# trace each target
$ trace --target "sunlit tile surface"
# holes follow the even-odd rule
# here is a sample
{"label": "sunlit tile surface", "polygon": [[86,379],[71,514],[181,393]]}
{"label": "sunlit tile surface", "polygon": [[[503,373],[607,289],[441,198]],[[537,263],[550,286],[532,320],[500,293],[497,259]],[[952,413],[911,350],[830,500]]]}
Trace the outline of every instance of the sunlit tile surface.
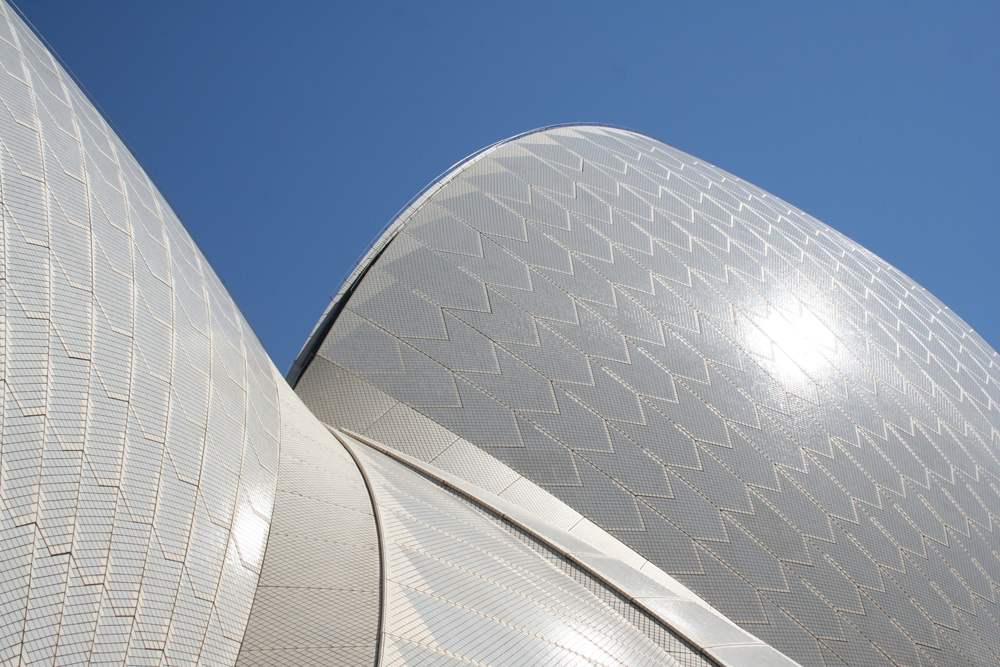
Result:
{"label": "sunlit tile surface", "polygon": [[[425,193],[387,232],[318,326],[293,372],[298,399],[282,381],[224,288],[149,178],[55,59],[7,5],[0,4],[0,632],[0,665],[554,664],[701,665],[708,658],[730,666],[788,664],[778,650],[806,665],[993,665],[1000,659],[1000,543],[991,526],[1000,509],[998,356],[958,318],[902,274],[819,222],[741,180],[640,134],[602,127],[549,128],[504,142],[464,163]],[[346,449],[316,418],[387,444]],[[417,458],[479,490],[448,490]],[[714,613],[679,580],[757,638]]]}
{"label": "sunlit tile surface", "polygon": [[[334,303],[305,350],[297,391],[321,419],[360,431],[381,428],[380,441],[430,461],[452,446],[431,433],[437,426],[531,479],[693,589],[740,625],[806,665],[986,665],[1000,660],[1000,612],[994,591],[1000,582],[1000,545],[991,521],[1000,511],[1000,477],[997,355],[969,327],[910,279],[830,228],[748,183],[652,139],[625,130],[571,126],[531,133],[492,148],[460,166],[401,216],[357,272],[368,272]],[[423,449],[407,443],[397,403],[428,417]],[[477,484],[490,489],[481,468],[469,468]]]}
{"label": "sunlit tile surface", "polygon": [[379,511],[385,552],[386,617],[383,632],[383,665],[440,664],[539,665],[651,665],[699,667],[710,663],[594,579],[499,518],[384,455],[359,445],[355,449],[370,480]]}
{"label": "sunlit tile surface", "polygon": [[0,424],[0,662],[4,664],[232,664],[239,650],[261,566],[274,496],[280,426],[276,375],[273,366],[220,282],[142,169],[54,58],[8,6],[0,3],[0,202],[2,209],[0,256]]}
{"label": "sunlit tile surface", "polygon": [[358,466],[343,446],[314,418],[287,385],[278,387],[283,428],[276,495],[269,539],[259,582],[237,665],[243,667],[266,665],[374,665],[379,637],[381,581],[380,554],[371,498]]}

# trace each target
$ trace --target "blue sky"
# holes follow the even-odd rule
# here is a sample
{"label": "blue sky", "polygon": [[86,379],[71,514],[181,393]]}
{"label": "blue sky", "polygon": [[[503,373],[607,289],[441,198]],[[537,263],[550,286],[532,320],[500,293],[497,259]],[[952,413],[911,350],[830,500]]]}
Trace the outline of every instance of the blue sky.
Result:
{"label": "blue sky", "polygon": [[90,92],[142,160],[225,280],[279,368],[284,372],[348,270],[382,226],[420,189],[461,158],[490,143],[538,126],[575,121],[604,122],[642,131],[749,180],[838,229],[904,271],[951,307],[997,349],[1000,345],[1000,208],[1000,3],[952,2],[548,2],[160,2],[21,0],[19,6]]}

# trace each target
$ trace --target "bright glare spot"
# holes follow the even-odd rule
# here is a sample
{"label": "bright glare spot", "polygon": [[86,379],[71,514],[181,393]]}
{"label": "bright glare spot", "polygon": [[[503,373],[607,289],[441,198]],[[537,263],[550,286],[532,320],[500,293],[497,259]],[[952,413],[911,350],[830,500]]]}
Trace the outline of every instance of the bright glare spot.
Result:
{"label": "bright glare spot", "polygon": [[259,571],[262,562],[269,526],[268,522],[255,512],[245,498],[241,498],[233,525],[232,534],[244,564],[252,570]]}
{"label": "bright glare spot", "polygon": [[829,365],[826,355],[833,352],[836,347],[836,336],[816,316],[807,309],[803,309],[801,315],[773,310],[767,319],[756,323],[774,343],[785,356],[775,355],[779,359],[784,359],[793,364],[806,373],[813,376]]}
{"label": "bright glare spot", "polygon": [[607,637],[598,635],[594,637],[589,637],[580,629],[561,624],[552,633],[553,637],[547,639],[552,642],[586,658],[587,660],[597,664],[603,664],[614,657],[608,651],[602,644],[608,641]]}

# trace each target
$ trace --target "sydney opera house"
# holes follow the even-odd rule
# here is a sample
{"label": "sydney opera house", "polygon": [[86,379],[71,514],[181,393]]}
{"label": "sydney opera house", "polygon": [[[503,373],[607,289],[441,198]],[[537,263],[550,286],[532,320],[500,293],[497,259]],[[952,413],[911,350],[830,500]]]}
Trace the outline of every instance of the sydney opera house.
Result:
{"label": "sydney opera house", "polygon": [[1000,357],[964,322],[901,272],[809,215],[722,170],[639,133],[603,126],[549,127],[503,141],[466,159],[421,194],[385,231],[318,320],[287,378],[275,368],[212,269],[157,189],[71,77],[12,8],[0,7],[0,424],[0,665],[466,665],[983,666],[1000,662],[1000,456]]}

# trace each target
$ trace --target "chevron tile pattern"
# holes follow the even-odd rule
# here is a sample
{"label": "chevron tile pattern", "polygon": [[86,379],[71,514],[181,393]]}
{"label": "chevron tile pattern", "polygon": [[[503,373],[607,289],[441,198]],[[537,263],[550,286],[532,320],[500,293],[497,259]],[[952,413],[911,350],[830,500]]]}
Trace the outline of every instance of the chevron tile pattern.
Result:
{"label": "chevron tile pattern", "polygon": [[624,601],[618,599],[600,583],[504,521],[387,456],[358,443],[354,450],[371,482],[382,525],[386,570],[385,574],[386,616],[384,621],[382,666],[391,667],[417,664],[519,666],[524,664],[691,667],[702,667],[711,664],[696,651]]}
{"label": "chevron tile pattern", "polygon": [[464,163],[402,215],[372,255],[362,280],[341,293],[335,323],[314,342],[317,359],[302,375],[306,403],[320,415],[331,400],[352,401],[311,373],[359,377],[530,478],[687,585],[743,627],[805,665],[986,665],[1000,661],[1000,541],[991,522],[1000,515],[999,358],[966,324],[909,278],[830,228],[744,181],[652,139],[628,131],[599,127],[564,127],[535,132],[501,144]]}
{"label": "chevron tile pattern", "polygon": [[273,501],[280,430],[276,371],[211,268],[137,162],[44,46],[5,3],[0,3],[0,366],[3,393],[0,410],[0,665],[163,664],[233,664],[239,651],[261,565]]}
{"label": "chevron tile pattern", "polygon": [[261,574],[236,666],[243,667],[274,665],[375,665],[380,628],[381,588],[380,548],[371,497],[359,468],[344,447],[316,420],[287,385],[279,386],[279,400],[283,425],[275,502]]}

